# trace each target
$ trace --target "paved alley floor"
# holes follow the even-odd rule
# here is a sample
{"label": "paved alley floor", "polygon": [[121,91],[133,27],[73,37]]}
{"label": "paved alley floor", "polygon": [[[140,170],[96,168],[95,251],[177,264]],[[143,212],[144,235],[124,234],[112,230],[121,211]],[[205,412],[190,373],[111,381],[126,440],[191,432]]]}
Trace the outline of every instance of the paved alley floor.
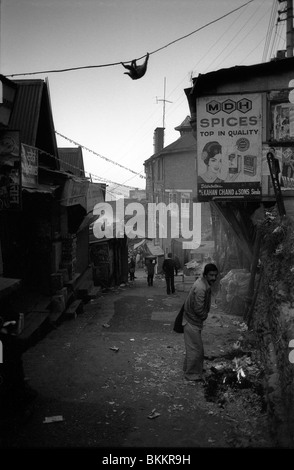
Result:
{"label": "paved alley floor", "polygon": [[[268,432],[266,414],[262,407],[262,398],[250,388],[241,389],[229,387],[224,383],[210,382],[211,390],[202,385],[191,385],[183,379],[184,342],[183,335],[172,332],[173,322],[187,294],[179,288],[175,295],[166,296],[165,281],[159,278],[154,280],[154,287],[148,287],[144,270],[136,272],[136,278],[133,283],[107,291],[85,305],[84,312],[75,319],[64,321],[24,354],[25,373],[31,386],[38,392],[30,418],[24,423],[12,425],[5,435],[4,447],[13,449],[98,448],[106,452],[116,449],[170,449],[170,453],[176,449],[219,448],[229,449],[238,447],[265,448],[274,447]],[[216,375],[238,358],[237,348],[242,337],[242,317],[224,314],[219,308],[213,308],[210,313],[203,332],[205,355],[205,367],[209,374],[212,366]],[[242,371],[255,369],[249,355]],[[222,390],[221,394],[216,392],[216,386]]]}

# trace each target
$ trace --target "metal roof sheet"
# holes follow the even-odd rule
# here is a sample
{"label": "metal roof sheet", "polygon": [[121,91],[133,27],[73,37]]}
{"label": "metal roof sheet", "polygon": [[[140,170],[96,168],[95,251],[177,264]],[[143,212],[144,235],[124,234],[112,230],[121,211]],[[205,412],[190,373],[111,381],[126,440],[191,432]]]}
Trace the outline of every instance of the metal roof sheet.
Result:
{"label": "metal roof sheet", "polygon": [[58,169],[59,165],[55,132],[52,113],[48,87],[47,83],[39,78],[34,80],[14,80],[13,83],[17,85],[17,89],[10,120],[9,129],[20,130],[20,139],[22,143],[40,149],[39,156],[39,162],[51,168]]}
{"label": "metal roof sheet", "polygon": [[21,81],[17,80],[13,82],[17,84],[17,91],[10,122],[10,128],[20,130],[20,134],[21,142],[32,146],[36,146],[37,131],[40,114],[41,103],[44,83],[42,80],[33,80]]}
{"label": "metal roof sheet", "polygon": [[60,169],[71,173],[77,176],[85,176],[84,165],[82,151],[82,147],[73,148],[66,147],[62,148],[58,148],[58,153],[60,161]]}
{"label": "metal roof sheet", "polygon": [[[215,88],[216,84],[219,84],[223,82],[227,83],[241,81],[251,80],[257,77],[267,77],[270,75],[277,75],[279,76],[286,72],[293,70],[294,62],[294,57],[286,58],[277,60],[273,60],[269,62],[250,65],[235,66],[221,69],[203,74],[199,74],[198,77],[193,77],[193,86],[190,90],[190,94],[195,95],[193,94],[199,95],[207,93]],[[188,88],[186,92],[189,92]]]}

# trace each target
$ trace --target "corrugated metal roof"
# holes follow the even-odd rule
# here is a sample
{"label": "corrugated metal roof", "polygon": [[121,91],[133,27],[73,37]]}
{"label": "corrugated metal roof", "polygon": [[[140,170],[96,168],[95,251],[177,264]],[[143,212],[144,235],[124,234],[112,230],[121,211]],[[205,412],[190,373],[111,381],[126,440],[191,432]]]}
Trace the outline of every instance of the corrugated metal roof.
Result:
{"label": "corrugated metal roof", "polygon": [[203,94],[210,92],[217,86],[223,82],[227,83],[239,81],[254,80],[257,76],[264,77],[272,75],[282,75],[282,73],[293,70],[294,62],[294,57],[277,60],[273,60],[269,62],[242,66],[234,66],[229,68],[225,68],[203,74],[199,74],[198,77],[193,78],[193,86],[191,89],[191,96]]}
{"label": "corrugated metal roof", "polygon": [[[17,85],[17,90],[10,120],[9,129],[20,130],[20,139],[22,143],[38,148],[51,155],[57,157],[57,148],[56,139],[48,87],[45,81],[38,79],[33,80],[16,80],[12,81]],[[57,158],[50,158],[43,152],[39,157],[39,164],[43,163],[52,168],[58,168],[59,164]]]}
{"label": "corrugated metal roof", "polygon": [[17,84],[17,91],[10,122],[10,128],[20,130],[21,132],[20,138],[22,143],[33,146],[37,145],[36,144],[37,130],[38,126],[44,82],[41,80],[37,80],[19,81],[17,80],[13,82]]}
{"label": "corrugated metal roof", "polygon": [[60,161],[60,169],[73,174],[76,176],[85,176],[84,165],[82,151],[82,147],[73,148],[66,147],[62,148],[58,148],[58,153]]}

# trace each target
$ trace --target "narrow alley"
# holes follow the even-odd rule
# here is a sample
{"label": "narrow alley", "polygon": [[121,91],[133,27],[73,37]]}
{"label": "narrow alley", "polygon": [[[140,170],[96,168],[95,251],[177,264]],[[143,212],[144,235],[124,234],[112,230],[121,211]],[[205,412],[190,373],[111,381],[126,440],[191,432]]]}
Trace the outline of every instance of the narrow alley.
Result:
{"label": "narrow alley", "polygon": [[218,307],[212,308],[203,331],[205,354],[206,385],[190,385],[183,379],[182,368],[184,356],[184,346],[183,335],[173,332],[173,322],[187,294],[181,284],[181,276],[176,276],[176,295],[166,296],[165,280],[157,276],[152,287],[148,287],[144,269],[137,271],[135,282],[105,291],[84,306],[84,311],[74,319],[64,321],[24,354],[25,372],[29,385],[39,393],[32,407],[32,414],[24,423],[16,423],[7,430],[3,447],[12,449],[95,448],[111,449],[160,448],[178,449],[213,448],[269,448],[274,446],[268,432],[265,401],[262,392],[262,372],[259,368],[258,355],[240,316],[224,314]]}

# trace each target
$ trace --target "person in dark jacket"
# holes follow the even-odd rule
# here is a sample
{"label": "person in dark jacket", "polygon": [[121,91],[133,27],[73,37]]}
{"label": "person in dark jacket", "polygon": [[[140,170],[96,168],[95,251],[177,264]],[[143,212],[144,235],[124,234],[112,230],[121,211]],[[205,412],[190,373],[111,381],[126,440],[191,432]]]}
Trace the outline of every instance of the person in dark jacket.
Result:
{"label": "person in dark jacket", "polygon": [[218,269],[215,264],[210,263],[205,265],[203,275],[196,280],[191,289],[184,303],[184,310],[182,323],[184,328],[184,338],[186,353],[183,368],[185,379],[192,381],[203,382],[203,374],[204,350],[201,335],[204,321],[207,319],[211,304],[211,289],[217,279],[218,273]]}
{"label": "person in dark jacket", "polygon": [[130,281],[134,281],[135,277],[135,273],[136,263],[134,258],[132,257],[130,260],[128,267],[130,276]]}
{"label": "person in dark jacket", "polygon": [[154,259],[147,259],[146,262],[147,278],[148,286],[153,286],[154,271],[155,271],[156,260]]}
{"label": "person in dark jacket", "polygon": [[28,341],[21,339],[18,335],[16,321],[9,321],[5,322],[3,317],[0,317],[0,339],[3,350],[3,360],[0,364],[0,421],[6,422],[6,420],[18,419],[22,419],[25,415],[31,402],[37,397],[37,392],[28,385],[25,379],[23,364],[22,355],[28,348]]}
{"label": "person in dark jacket", "polygon": [[173,294],[175,293],[174,276],[176,269],[176,264],[173,258],[172,257],[172,253],[168,253],[168,258],[165,259],[162,266],[162,269],[165,275],[167,293],[168,295]]}

